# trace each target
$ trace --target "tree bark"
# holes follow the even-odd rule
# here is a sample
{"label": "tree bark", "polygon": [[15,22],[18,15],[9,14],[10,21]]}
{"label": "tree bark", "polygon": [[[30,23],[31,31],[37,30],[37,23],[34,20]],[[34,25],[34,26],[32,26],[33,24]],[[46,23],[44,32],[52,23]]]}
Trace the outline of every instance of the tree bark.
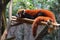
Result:
{"label": "tree bark", "polygon": [[2,31],[1,33],[2,26],[2,0],[0,0],[0,38],[1,36]]}
{"label": "tree bark", "polygon": [[[0,39],[1,39],[2,33],[3,32],[3,28],[5,28],[6,27],[6,17],[5,17],[5,10],[6,10],[6,6],[10,0],[0,0]],[[4,24],[2,25],[2,23]],[[3,25],[4,25],[4,26]]]}

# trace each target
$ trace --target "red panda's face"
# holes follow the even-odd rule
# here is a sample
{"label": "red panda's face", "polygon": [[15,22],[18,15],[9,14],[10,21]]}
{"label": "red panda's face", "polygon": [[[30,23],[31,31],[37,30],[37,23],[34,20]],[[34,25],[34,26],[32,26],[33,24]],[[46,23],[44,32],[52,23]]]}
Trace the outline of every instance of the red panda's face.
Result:
{"label": "red panda's face", "polygon": [[16,16],[17,18],[21,17],[21,14],[17,13]]}
{"label": "red panda's face", "polygon": [[16,15],[16,17],[21,17],[19,18],[23,17],[24,13],[24,10],[19,11]]}

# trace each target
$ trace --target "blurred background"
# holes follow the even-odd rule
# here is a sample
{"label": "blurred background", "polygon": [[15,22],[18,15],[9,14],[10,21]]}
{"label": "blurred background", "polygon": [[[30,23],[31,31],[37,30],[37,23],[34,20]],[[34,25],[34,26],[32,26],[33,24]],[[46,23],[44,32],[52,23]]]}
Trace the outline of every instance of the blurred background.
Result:
{"label": "blurred background", "polygon": [[[47,9],[53,12],[55,15],[56,16],[56,19],[58,23],[60,23],[60,0],[11,0],[12,1],[12,16],[16,16],[16,13],[17,13],[18,9]],[[8,30],[8,35],[7,35],[7,38],[9,39],[10,38],[13,36],[17,37],[14,40],[34,40],[33,36],[32,36],[32,28],[30,24],[26,24],[25,23],[9,28],[9,30]],[[60,40],[60,26],[59,29],[54,31],[52,34],[48,34],[43,37],[43,40]],[[3,20],[4,20],[4,18],[6,16],[6,18],[9,18],[9,7],[10,7],[10,2],[9,1],[10,1],[10,0],[8,1],[8,0],[5,1],[3,0],[3,2],[5,2],[9,4],[6,5],[6,10],[5,10],[6,12],[4,12],[4,6],[3,6],[3,11],[2,11],[2,14],[3,12],[5,13],[5,16],[3,15]],[[5,29],[5,25],[4,25],[6,22],[4,23],[4,21],[2,21],[3,24],[2,27],[4,27],[3,29],[0,29],[1,30],[3,31],[3,29]],[[8,22],[10,22],[8,21]],[[1,2],[1,1],[0,2]],[[8,2],[9,2],[9,3]],[[5,4],[4,5],[5,5]],[[0,20],[1,21],[1,20]],[[1,28],[1,27],[0,27]],[[39,32],[39,31],[38,31]],[[1,33],[0,33],[1,34]],[[11,39],[10,39],[11,40]],[[13,39],[12,40],[13,40]]]}
{"label": "blurred background", "polygon": [[[18,9],[47,9],[53,11],[55,15],[58,22],[59,23],[60,23],[59,19],[60,21],[60,10],[59,12],[60,8],[60,0],[13,0],[13,5],[12,12],[13,10],[12,15],[15,15],[16,14]],[[8,15],[8,9],[9,5],[8,3],[6,10],[6,16],[8,17],[7,13]]]}

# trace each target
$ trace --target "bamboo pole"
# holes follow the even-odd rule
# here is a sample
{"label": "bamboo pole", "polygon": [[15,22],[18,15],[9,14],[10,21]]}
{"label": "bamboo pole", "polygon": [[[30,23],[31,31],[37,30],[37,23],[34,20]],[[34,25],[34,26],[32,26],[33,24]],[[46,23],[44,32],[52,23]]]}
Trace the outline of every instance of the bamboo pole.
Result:
{"label": "bamboo pole", "polygon": [[13,0],[10,1],[9,10],[9,24],[11,24],[11,21],[12,17],[11,19],[12,15],[12,6]]}

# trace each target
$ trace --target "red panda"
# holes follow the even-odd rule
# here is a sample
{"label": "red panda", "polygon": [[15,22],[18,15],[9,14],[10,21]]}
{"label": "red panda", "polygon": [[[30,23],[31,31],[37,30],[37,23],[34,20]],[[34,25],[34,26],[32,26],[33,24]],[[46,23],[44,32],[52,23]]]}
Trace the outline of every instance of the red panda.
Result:
{"label": "red panda", "polygon": [[38,23],[43,20],[45,21],[50,20],[55,23],[56,23],[55,15],[53,14],[54,13],[48,10],[43,9],[37,10],[39,9],[35,10],[19,10],[17,16],[18,17],[23,18],[27,18],[34,19],[34,21],[32,25],[33,36],[35,37],[36,36],[36,32],[38,27]]}
{"label": "red panda", "polygon": [[56,15],[52,14],[54,13],[48,10],[42,9],[39,10],[37,9],[35,10],[22,10],[18,11],[17,17],[22,17],[31,18],[31,16],[33,20],[34,19],[39,16],[46,16],[51,18],[55,21],[56,21],[55,16]]}

